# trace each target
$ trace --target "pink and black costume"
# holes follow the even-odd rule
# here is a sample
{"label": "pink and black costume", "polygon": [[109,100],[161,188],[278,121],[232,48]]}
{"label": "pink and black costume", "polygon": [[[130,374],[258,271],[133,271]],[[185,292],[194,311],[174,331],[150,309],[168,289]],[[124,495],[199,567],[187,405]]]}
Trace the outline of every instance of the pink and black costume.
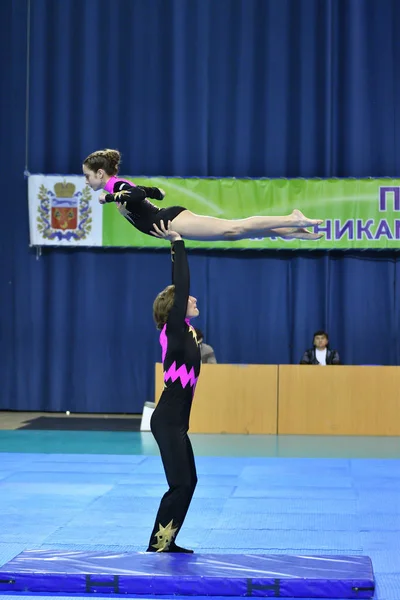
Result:
{"label": "pink and black costume", "polygon": [[156,187],[135,186],[132,182],[113,175],[108,181],[104,189],[107,193],[105,198],[106,202],[116,202],[120,212],[135,228],[148,235],[153,229],[154,222],[159,228],[161,221],[164,221],[166,227],[168,221],[174,221],[172,220],[186,208],[179,206],[168,207],[161,209],[148,200],[148,198],[159,200],[163,200],[164,196],[160,189]]}
{"label": "pink and black costume", "polygon": [[169,313],[167,321],[160,334],[164,379],[164,389],[151,418],[151,430],[159,447],[169,489],[162,498],[149,543],[148,551],[157,552],[173,552],[186,551],[177,546],[174,541],[184,521],[197,483],[197,476],[192,446],[188,436],[189,422],[192,401],[201,365],[200,349],[197,340],[195,331],[186,318],[190,281],[188,262],[183,239],[172,244],[172,278],[175,288],[174,303]]}

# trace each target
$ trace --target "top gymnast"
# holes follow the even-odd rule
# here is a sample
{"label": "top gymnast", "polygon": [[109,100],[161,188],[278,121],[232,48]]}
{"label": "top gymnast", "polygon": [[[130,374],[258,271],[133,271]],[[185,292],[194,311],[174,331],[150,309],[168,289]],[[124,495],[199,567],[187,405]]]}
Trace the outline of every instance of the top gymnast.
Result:
{"label": "top gymnast", "polygon": [[173,230],[188,240],[207,241],[232,241],[251,238],[280,237],[287,239],[317,240],[321,238],[322,234],[311,233],[304,228],[319,225],[323,220],[306,218],[299,210],[294,210],[289,216],[256,216],[232,220],[194,214],[183,206],[173,206],[160,209],[147,198],[162,200],[166,193],[159,188],[137,186],[132,182],[118,176],[121,154],[116,150],[106,149],[93,152],[83,161],[83,171],[87,184],[95,191],[102,189],[106,191],[99,198],[100,203],[116,202],[120,213],[138,230],[149,235],[155,235],[154,226],[160,227],[160,223],[171,221]]}

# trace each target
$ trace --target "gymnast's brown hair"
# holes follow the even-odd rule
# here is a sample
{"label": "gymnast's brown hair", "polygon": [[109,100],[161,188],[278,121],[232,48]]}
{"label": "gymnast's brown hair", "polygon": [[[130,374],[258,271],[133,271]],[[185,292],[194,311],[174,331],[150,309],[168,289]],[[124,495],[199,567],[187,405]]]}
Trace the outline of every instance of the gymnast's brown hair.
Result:
{"label": "gymnast's brown hair", "polygon": [[99,150],[92,153],[83,161],[83,165],[85,165],[92,171],[96,173],[99,169],[103,169],[107,175],[112,176],[116,176],[119,170],[119,166],[121,162],[121,154],[118,150],[108,149]]}

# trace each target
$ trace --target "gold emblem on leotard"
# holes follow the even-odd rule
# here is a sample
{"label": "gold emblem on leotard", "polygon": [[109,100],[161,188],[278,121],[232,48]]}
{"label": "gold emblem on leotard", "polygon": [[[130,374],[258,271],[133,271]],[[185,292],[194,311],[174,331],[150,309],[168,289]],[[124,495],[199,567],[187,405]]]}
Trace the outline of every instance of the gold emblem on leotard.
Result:
{"label": "gold emblem on leotard", "polygon": [[118,200],[123,196],[129,195],[129,191],[127,190],[122,190],[117,192],[116,192],[113,194],[115,199]]}
{"label": "gold emblem on leotard", "polygon": [[190,324],[189,326],[189,331],[192,335],[197,345],[199,345],[198,338],[197,340],[197,335],[195,330]]}
{"label": "gold emblem on leotard", "polygon": [[173,520],[171,520],[166,527],[163,527],[160,522],[158,532],[154,535],[157,539],[157,543],[152,545],[158,552],[167,551],[179,527],[173,527]]}

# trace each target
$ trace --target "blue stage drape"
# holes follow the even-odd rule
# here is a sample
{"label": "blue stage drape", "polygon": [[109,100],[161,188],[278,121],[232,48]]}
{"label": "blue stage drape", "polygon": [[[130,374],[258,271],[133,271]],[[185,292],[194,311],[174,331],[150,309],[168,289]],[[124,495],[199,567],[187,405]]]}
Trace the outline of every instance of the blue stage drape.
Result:
{"label": "blue stage drape", "polygon": [[[154,399],[153,363],[160,358],[157,336],[150,311],[154,296],[170,279],[170,259],[167,251],[45,249],[40,257],[29,247],[27,195],[24,167],[33,173],[80,173],[82,158],[98,147],[118,147],[123,153],[123,173],[151,175],[262,177],[335,177],[400,176],[400,37],[397,33],[400,6],[397,0],[120,0],[3,0],[0,24],[1,73],[0,120],[0,161],[3,182],[0,285],[1,308],[0,333],[0,409],[100,412],[140,412],[145,401]],[[398,364],[400,359],[399,262],[396,253],[282,252],[190,252],[193,288],[201,309],[199,324],[221,363],[297,363],[316,329],[326,328],[346,364]]]}

